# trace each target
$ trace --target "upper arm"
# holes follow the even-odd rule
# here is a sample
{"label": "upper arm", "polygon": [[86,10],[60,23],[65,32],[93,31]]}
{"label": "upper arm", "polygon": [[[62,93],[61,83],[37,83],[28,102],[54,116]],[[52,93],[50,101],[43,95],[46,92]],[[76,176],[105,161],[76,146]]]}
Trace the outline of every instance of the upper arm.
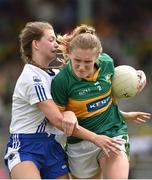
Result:
{"label": "upper arm", "polygon": [[49,121],[51,123],[56,127],[60,128],[61,122],[61,121],[63,118],[63,117],[60,111],[56,105],[53,100],[49,99],[50,100],[47,100],[37,103],[37,107],[41,110],[39,111],[42,111]]}

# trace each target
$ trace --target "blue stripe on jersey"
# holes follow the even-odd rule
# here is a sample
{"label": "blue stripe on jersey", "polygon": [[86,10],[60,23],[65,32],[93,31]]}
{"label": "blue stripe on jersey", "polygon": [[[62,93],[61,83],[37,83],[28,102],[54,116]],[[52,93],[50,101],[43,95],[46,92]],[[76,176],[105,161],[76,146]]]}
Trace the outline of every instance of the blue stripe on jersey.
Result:
{"label": "blue stripe on jersey", "polygon": [[38,127],[36,131],[36,133],[41,133],[45,132],[45,128],[48,121],[47,118],[45,118]]}
{"label": "blue stripe on jersey", "polygon": [[44,100],[44,99],[41,88],[43,86],[37,86],[38,90],[39,90],[39,94],[42,100]]}
{"label": "blue stripe on jersey", "polygon": [[39,101],[41,101],[38,91],[38,89],[36,85],[35,88],[37,95],[39,99]]}
{"label": "blue stripe on jersey", "polygon": [[41,133],[45,132],[46,122],[47,121],[43,121],[43,122],[39,130],[39,133]]}
{"label": "blue stripe on jersey", "polygon": [[49,71],[46,72],[51,76],[54,76],[55,74],[55,72],[49,70]]}
{"label": "blue stripe on jersey", "polygon": [[47,97],[43,86],[42,85],[42,89],[45,99],[47,99]]}
{"label": "blue stripe on jersey", "polygon": [[47,98],[44,88],[42,85],[36,85],[35,88],[36,92],[40,102],[46,100]]}

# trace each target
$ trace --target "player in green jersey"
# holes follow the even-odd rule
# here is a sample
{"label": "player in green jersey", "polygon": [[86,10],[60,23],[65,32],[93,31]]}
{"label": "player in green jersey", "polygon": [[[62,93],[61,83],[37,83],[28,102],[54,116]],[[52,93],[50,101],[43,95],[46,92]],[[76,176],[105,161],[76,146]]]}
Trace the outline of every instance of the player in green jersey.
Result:
{"label": "player in green jersey", "polygon": [[[76,115],[79,123],[79,125],[95,133],[103,136],[102,150],[92,143],[72,136],[67,138],[67,150],[69,165],[72,175],[76,178],[94,178],[102,170],[104,178],[113,179],[120,178],[118,179],[128,178],[129,166],[128,160],[129,154],[129,145],[128,132],[126,120],[133,120],[139,123],[145,122],[149,118],[150,114],[141,112],[132,112],[126,113],[120,111],[114,98],[111,91],[111,80],[114,73],[114,68],[113,59],[108,55],[102,52],[102,47],[100,41],[96,35],[93,27],[84,25],[77,27],[70,35],[59,36],[59,41],[60,43],[59,48],[63,53],[65,59],[69,60],[57,76],[53,79],[51,91],[55,102],[62,111],[67,110],[73,111]],[[115,153],[114,148],[109,149],[106,147],[107,141],[107,137],[108,137],[120,140],[121,144],[119,153]],[[139,92],[142,90],[146,82],[145,74],[141,71],[136,71],[141,77],[139,84]]]}

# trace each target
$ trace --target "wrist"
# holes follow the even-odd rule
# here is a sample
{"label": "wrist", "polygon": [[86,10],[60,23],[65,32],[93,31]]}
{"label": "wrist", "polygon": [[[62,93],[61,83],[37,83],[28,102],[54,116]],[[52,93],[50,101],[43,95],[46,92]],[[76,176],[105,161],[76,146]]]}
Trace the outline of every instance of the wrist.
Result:
{"label": "wrist", "polygon": [[83,139],[87,141],[89,141],[93,143],[96,142],[96,138],[97,134],[95,134],[95,133],[88,130],[84,128],[78,124],[75,126],[75,127],[72,135],[79,138]]}
{"label": "wrist", "polygon": [[96,140],[98,135],[92,132],[92,134],[93,135],[89,136],[89,141],[95,144],[96,144]]}

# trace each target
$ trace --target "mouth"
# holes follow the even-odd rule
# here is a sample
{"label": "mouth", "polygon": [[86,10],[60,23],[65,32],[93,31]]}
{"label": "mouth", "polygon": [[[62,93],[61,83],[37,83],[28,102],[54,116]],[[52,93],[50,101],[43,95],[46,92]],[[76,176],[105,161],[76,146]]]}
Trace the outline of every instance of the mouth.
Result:
{"label": "mouth", "polygon": [[86,72],[84,71],[78,71],[79,74],[84,74]]}
{"label": "mouth", "polygon": [[55,50],[51,50],[52,53],[57,53],[57,49],[53,49]]}

